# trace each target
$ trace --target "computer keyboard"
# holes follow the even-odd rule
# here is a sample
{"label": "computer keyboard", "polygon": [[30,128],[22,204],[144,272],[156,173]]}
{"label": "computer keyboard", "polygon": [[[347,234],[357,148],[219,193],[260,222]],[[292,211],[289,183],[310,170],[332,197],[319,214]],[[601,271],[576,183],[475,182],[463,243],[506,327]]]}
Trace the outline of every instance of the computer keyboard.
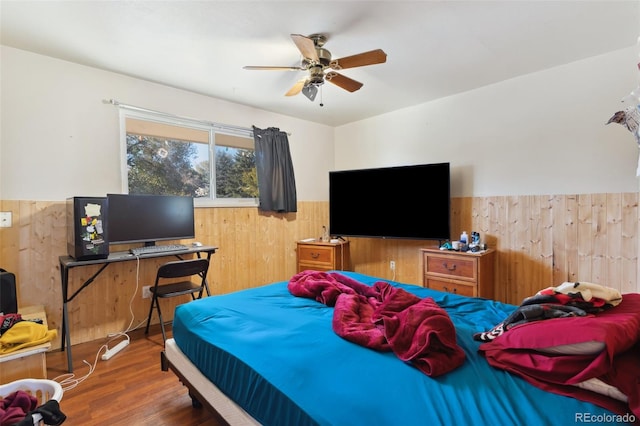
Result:
{"label": "computer keyboard", "polygon": [[165,244],[163,245],[158,245],[146,246],[135,248],[130,248],[130,253],[137,256],[145,254],[153,254],[158,253],[169,252],[180,251],[188,249],[187,245],[177,244]]}

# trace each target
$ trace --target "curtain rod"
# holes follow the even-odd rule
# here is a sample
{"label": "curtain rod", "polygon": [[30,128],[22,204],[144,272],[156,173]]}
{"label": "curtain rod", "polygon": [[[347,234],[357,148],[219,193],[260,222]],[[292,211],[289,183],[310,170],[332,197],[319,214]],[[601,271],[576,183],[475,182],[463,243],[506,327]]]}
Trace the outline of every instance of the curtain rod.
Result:
{"label": "curtain rod", "polygon": [[[182,117],[171,114],[135,106],[122,103],[114,99],[103,99],[101,103],[108,104],[132,110],[154,114],[176,119],[192,121],[200,123],[204,123],[220,129],[229,129],[244,132],[248,132],[253,134],[253,129],[244,127],[217,123],[204,120],[190,118],[188,117]],[[291,133],[287,132],[287,136],[291,136]]]}

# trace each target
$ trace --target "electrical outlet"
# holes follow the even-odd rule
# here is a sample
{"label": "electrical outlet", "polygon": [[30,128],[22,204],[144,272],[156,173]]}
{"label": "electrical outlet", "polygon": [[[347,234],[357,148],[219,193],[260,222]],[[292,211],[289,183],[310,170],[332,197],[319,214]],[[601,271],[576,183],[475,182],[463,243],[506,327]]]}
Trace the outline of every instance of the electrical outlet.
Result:
{"label": "electrical outlet", "polygon": [[143,286],[142,291],[142,298],[145,299],[149,299],[153,296],[151,296],[150,287],[152,286]]}
{"label": "electrical outlet", "polygon": [[10,212],[0,212],[0,227],[12,227],[12,212],[8,211]]}
{"label": "electrical outlet", "polygon": [[396,265],[395,261],[391,260],[389,265],[390,269],[390,270],[395,271]]}

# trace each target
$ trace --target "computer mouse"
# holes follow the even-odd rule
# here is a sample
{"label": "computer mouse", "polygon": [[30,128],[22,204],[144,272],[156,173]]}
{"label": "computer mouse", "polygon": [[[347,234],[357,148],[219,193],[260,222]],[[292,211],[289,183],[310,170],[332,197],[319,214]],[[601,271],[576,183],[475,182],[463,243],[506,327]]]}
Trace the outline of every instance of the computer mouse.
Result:
{"label": "computer mouse", "polygon": [[202,246],[202,243],[200,242],[194,242],[191,244],[195,247],[199,247]]}

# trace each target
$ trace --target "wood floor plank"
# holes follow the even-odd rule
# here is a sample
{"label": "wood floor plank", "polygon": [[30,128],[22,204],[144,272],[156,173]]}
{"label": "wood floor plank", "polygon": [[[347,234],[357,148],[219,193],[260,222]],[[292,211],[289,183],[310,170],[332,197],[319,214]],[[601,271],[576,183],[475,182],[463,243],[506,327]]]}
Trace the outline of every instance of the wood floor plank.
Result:
{"label": "wood floor plank", "polygon": [[[163,347],[159,326],[152,327],[148,336],[141,330],[130,332],[131,344],[107,361],[95,360],[101,346],[105,344],[106,339],[74,345],[72,351],[75,379],[79,379],[87,374],[90,369],[85,360],[90,364],[95,363],[95,369],[85,380],[70,389],[64,384],[65,391],[60,405],[67,418],[65,425],[90,425],[193,426],[220,426],[224,423],[214,414],[203,408],[193,408],[187,389],[171,371],[162,371],[160,365],[160,353]],[[47,354],[47,378],[61,381],[68,378],[66,352],[55,350]],[[118,340],[109,346],[117,345]],[[170,327],[167,335],[171,336]]]}

